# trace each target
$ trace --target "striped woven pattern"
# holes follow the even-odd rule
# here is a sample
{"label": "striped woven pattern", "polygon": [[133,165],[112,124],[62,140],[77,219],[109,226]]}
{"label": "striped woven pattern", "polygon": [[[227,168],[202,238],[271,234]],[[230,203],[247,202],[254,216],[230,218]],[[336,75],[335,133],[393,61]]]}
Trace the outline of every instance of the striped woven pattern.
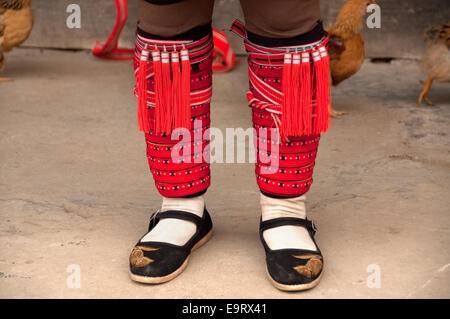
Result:
{"label": "striped woven pattern", "polygon": [[[210,103],[212,91],[212,53],[213,45],[212,34],[197,41],[165,41],[148,39],[138,35],[136,40],[136,44],[134,65],[135,73],[138,73],[142,50],[146,48],[150,50],[165,50],[170,53],[175,50],[188,49],[191,66],[190,79],[190,97],[191,127],[188,135],[175,136],[157,131],[155,123],[155,93],[155,84],[153,68],[153,62],[150,54],[150,61],[146,64],[147,84],[147,103],[150,128],[145,134],[148,162],[157,189],[162,196],[169,197],[180,197],[192,195],[206,190],[210,184],[209,151],[209,135],[205,134],[210,125]],[[135,95],[138,95],[137,88],[135,88]]]}

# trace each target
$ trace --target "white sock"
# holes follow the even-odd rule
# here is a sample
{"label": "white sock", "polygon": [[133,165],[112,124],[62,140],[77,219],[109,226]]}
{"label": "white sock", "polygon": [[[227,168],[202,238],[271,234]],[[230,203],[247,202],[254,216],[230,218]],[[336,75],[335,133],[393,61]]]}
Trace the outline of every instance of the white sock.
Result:
{"label": "white sock", "polygon": [[[185,244],[196,232],[196,226],[193,222],[172,218],[168,218],[166,219],[161,219],[155,227],[147,234],[143,237],[142,241],[146,242],[151,241],[159,241],[181,246]],[[202,217],[205,205],[203,195],[191,198],[171,198],[163,197],[162,207],[160,211],[162,212],[170,210],[179,210],[189,212]]]}
{"label": "white sock", "polygon": [[[263,234],[264,239],[271,250],[290,248],[295,249],[304,249],[316,251],[316,247],[305,227],[287,225],[265,230]],[[306,196],[302,196],[294,198],[281,199],[268,197],[262,194],[261,195],[260,201],[262,212],[262,220],[264,221],[281,217],[293,217],[306,219],[306,213],[305,204]]]}

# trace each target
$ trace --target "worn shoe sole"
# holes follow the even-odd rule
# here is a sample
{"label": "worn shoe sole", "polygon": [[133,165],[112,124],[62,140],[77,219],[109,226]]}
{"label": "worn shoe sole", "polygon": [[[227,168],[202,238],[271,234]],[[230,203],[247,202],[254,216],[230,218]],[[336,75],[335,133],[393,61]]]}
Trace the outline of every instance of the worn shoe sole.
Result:
{"label": "worn shoe sole", "polygon": [[278,289],[284,291],[300,291],[307,290],[313,288],[318,285],[322,275],[322,273],[320,274],[318,278],[311,282],[306,284],[293,285],[289,285],[283,284],[277,282],[271,277],[269,272],[267,268],[266,267],[266,271],[269,279],[273,286],[274,286]]}
{"label": "worn shoe sole", "polygon": [[[159,284],[167,282],[173,279],[182,273],[185,268],[187,267],[190,255],[189,255],[180,267],[170,274],[160,277],[151,277],[135,275],[129,270],[130,278],[134,281],[147,284]],[[212,228],[208,233],[193,246],[191,250],[191,253],[202,246],[211,239],[213,231],[212,232]]]}

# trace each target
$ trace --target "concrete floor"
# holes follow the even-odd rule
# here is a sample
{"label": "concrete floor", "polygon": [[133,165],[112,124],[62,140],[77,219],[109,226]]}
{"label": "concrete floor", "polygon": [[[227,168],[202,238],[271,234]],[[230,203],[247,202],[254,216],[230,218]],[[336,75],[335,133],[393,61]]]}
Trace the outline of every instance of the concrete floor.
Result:
{"label": "concrete floor", "polygon": [[[315,181],[308,197],[309,216],[317,222],[319,229],[317,239],[325,256],[325,270],[321,284],[311,291],[286,294],[272,287],[266,277],[264,255],[258,236],[259,196],[251,164],[213,164],[213,183],[206,197],[215,222],[215,235],[207,245],[193,254],[188,268],[181,276],[164,285],[148,286],[134,283],[128,277],[128,256],[137,239],[145,232],[149,215],[157,208],[160,201],[147,166],[143,136],[136,129],[135,100],[131,93],[133,82],[130,62],[114,62],[99,60],[84,52],[45,51],[26,49],[17,49],[9,55],[5,75],[15,78],[14,82],[0,83],[0,297],[107,298],[380,298],[450,297],[450,195],[450,93],[448,84],[435,84],[429,96],[438,106],[417,106],[416,99],[424,76],[419,73],[416,61],[394,61],[390,64],[366,63],[358,74],[334,90],[335,109],[349,111],[348,115],[332,122],[332,130],[322,138],[316,168]],[[250,112],[244,96],[247,85],[245,62],[233,73],[214,76],[213,127],[250,127]],[[68,288],[66,281],[68,276],[67,267],[72,264],[79,265],[81,273],[81,288]],[[368,265],[377,264],[381,272],[381,288],[367,287]]]}

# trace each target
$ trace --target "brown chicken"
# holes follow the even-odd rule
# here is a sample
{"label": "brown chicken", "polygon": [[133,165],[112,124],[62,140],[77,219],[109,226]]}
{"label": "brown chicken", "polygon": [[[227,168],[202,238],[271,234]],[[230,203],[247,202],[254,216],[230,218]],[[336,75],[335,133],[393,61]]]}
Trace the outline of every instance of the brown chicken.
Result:
{"label": "brown chicken", "polygon": [[[8,52],[14,47],[18,46],[24,42],[30,35],[33,25],[34,20],[31,5],[32,0],[0,0],[0,73],[4,70],[5,66],[4,52]],[[8,81],[11,79],[0,77],[0,82],[4,81]]]}
{"label": "brown chicken", "polygon": [[428,78],[424,85],[419,97],[418,102],[420,103],[424,100],[427,104],[432,105],[434,104],[426,97],[434,80],[441,82],[450,82],[450,22],[447,22],[446,24],[426,30],[424,36],[426,48],[425,52],[423,56],[421,65],[422,71],[428,74]]}
{"label": "brown chicken", "polygon": [[[326,29],[329,35],[329,43],[328,50],[330,58],[330,73],[332,86],[335,86],[358,72],[363,63],[365,55],[365,50],[363,38],[359,32],[363,25],[363,18],[366,13],[367,6],[376,3],[374,0],[348,0],[341,9],[336,22],[332,27]],[[347,112],[341,112],[331,109],[331,116],[339,117]]]}

